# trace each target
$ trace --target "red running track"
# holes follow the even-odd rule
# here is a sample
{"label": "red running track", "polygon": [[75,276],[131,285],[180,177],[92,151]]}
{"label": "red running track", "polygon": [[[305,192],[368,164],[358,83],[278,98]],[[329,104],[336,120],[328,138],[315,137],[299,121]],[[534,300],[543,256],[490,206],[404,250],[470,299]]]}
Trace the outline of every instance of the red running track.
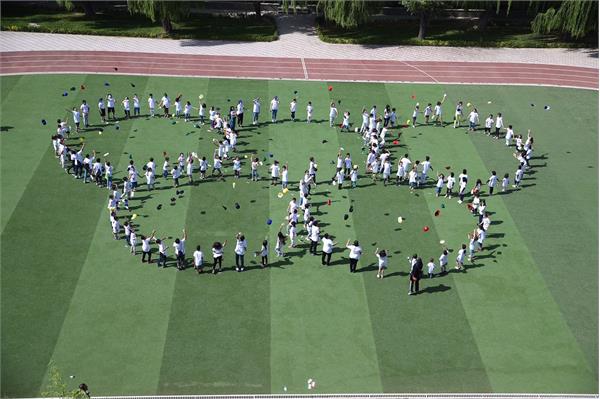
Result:
{"label": "red running track", "polygon": [[146,53],[88,51],[25,51],[21,52],[5,52],[0,54],[0,74],[63,73],[97,73],[245,78],[274,79],[300,79],[326,81],[358,81],[479,84],[506,84],[572,87],[598,90],[598,69],[580,67],[553,65],[513,63],[461,62],[393,61],[248,57]]}

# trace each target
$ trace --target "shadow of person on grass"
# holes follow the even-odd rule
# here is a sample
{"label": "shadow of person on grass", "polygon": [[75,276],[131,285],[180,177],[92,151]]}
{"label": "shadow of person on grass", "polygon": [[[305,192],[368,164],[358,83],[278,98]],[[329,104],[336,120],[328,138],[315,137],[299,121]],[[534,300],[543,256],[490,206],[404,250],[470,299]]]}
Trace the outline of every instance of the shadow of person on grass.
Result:
{"label": "shadow of person on grass", "polygon": [[451,290],[451,287],[447,286],[443,284],[440,284],[436,286],[427,287],[418,292],[418,294],[428,294],[444,292]]}

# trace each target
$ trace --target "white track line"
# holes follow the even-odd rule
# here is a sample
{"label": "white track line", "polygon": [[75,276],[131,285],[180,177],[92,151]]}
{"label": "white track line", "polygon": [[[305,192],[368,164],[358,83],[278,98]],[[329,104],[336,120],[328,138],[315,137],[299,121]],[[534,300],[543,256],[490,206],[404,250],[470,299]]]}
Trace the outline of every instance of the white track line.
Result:
{"label": "white track line", "polygon": [[431,75],[421,69],[417,67],[412,65],[405,61],[402,61],[402,63],[408,66],[413,68],[419,72],[427,76],[432,79],[435,83],[440,83],[438,80]]}
{"label": "white track line", "polygon": [[[154,74],[144,72],[143,76],[175,77],[192,78],[234,79],[255,80],[278,80],[301,81],[328,82],[349,82],[372,83],[385,83],[420,84],[427,85],[434,84],[457,85],[476,85],[499,86],[548,87],[576,89],[599,91],[598,87],[585,87],[569,85],[564,85],[533,83],[505,83],[499,82],[495,83],[483,82],[448,82],[444,81],[434,82],[418,82],[407,80],[380,80],[375,79],[371,80],[351,79],[326,79],[282,78],[246,76],[222,76],[194,74],[188,75]],[[51,72],[34,72],[4,73],[0,72],[0,76],[37,75],[68,74],[76,74],[83,75],[87,74],[102,75],[113,75],[142,76],[138,73],[126,73],[92,72],[70,71],[53,71]]]}
{"label": "white track line", "polygon": [[304,58],[300,58],[302,65],[304,73],[304,79],[307,80],[308,80],[308,74]]}
{"label": "white track line", "polygon": [[[592,398],[597,399],[599,395],[593,394],[549,394],[527,393],[473,393],[469,394],[457,393],[406,393],[384,394],[355,393],[343,394],[325,394],[256,394],[252,395],[248,394],[226,395],[214,394],[216,395],[163,395],[147,396],[143,395],[135,396],[94,396],[93,399],[303,399],[301,398],[310,399],[375,399],[431,398],[444,399],[551,399],[583,399]],[[27,398],[30,399],[61,399],[59,398]]]}

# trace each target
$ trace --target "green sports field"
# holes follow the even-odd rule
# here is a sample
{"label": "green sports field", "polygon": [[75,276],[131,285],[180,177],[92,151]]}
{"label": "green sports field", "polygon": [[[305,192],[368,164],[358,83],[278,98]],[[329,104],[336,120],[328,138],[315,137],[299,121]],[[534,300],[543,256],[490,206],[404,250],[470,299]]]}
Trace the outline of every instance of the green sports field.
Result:
{"label": "green sports field", "polygon": [[[36,75],[1,77],[1,271],[2,397],[38,397],[47,384],[49,362],[53,360],[72,388],[85,381],[94,395],[241,393],[301,393],[362,392],[598,392],[598,91],[539,87],[461,86],[343,83],[329,83],[88,75]],[[290,182],[298,182],[313,155],[319,164],[319,185],[311,200],[322,228],[340,243],[328,268],[302,244],[281,261],[270,255],[271,267],[263,271],[249,254],[250,269],[243,273],[233,272],[233,245],[226,248],[223,273],[216,276],[144,264],[112,237],[106,206],[108,191],[65,175],[49,145],[55,120],[85,99],[92,105],[92,124],[99,123],[95,103],[110,90],[118,99],[137,92],[144,108],[146,94],[181,93],[195,105],[201,92],[207,104],[224,108],[241,98],[248,106],[256,95],[263,99],[262,125],[239,130],[239,154],[290,163]],[[436,198],[431,187],[410,194],[407,186],[384,186],[361,175],[358,188],[338,190],[327,183],[336,168],[331,162],[341,146],[361,165],[365,160],[358,135],[328,128],[328,102],[341,100],[340,111],[350,110],[355,124],[363,106],[390,104],[400,110],[400,120],[406,120],[415,102],[433,102],[447,92],[446,119],[458,98],[476,104],[482,117],[500,111],[519,134],[531,128],[536,140],[532,169],[526,174],[522,189],[486,198],[493,222],[484,252],[464,271],[421,281],[422,294],[408,297],[408,256],[417,253],[426,261],[440,256],[442,238],[451,249],[450,266],[476,220],[455,200]],[[124,216],[137,213],[138,231],[170,237],[168,246],[186,227],[188,257],[199,243],[207,254],[213,241],[234,240],[235,233],[242,230],[254,252],[266,235],[272,244],[296,184],[281,200],[267,181],[248,183],[249,165],[243,164],[244,177],[234,187],[230,163],[225,182],[206,180],[185,190],[174,206],[168,205],[175,190],[159,177],[156,191],[148,193],[142,185]],[[163,153],[193,152],[210,157],[217,134],[188,122],[141,118],[105,126],[101,136],[97,126],[84,133],[87,150],[108,153],[120,178],[131,155],[139,168],[152,155],[160,166]],[[395,161],[407,151],[413,161],[429,155],[435,170],[468,168],[470,181],[488,178],[491,170],[514,177],[517,163],[504,142],[450,127],[403,129],[399,144],[391,147]],[[289,122],[286,106],[296,90],[303,118],[305,101],[313,102],[318,123]],[[357,238],[365,251],[357,274],[349,274],[344,242]],[[375,247],[386,248],[392,253],[387,277],[376,279]],[[268,101],[278,94],[284,123],[267,124]],[[307,378],[317,380],[315,391],[307,391]]]}

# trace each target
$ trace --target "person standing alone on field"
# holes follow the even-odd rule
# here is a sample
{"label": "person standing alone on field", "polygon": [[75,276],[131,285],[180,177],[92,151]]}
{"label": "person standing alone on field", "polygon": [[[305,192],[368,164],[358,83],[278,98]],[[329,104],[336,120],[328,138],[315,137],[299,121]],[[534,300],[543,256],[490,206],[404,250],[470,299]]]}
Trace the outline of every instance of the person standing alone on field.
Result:
{"label": "person standing alone on field", "polygon": [[408,295],[413,295],[419,293],[419,283],[422,273],[423,268],[423,264],[422,259],[415,254],[411,260],[411,269],[409,275],[410,282],[409,291]]}

